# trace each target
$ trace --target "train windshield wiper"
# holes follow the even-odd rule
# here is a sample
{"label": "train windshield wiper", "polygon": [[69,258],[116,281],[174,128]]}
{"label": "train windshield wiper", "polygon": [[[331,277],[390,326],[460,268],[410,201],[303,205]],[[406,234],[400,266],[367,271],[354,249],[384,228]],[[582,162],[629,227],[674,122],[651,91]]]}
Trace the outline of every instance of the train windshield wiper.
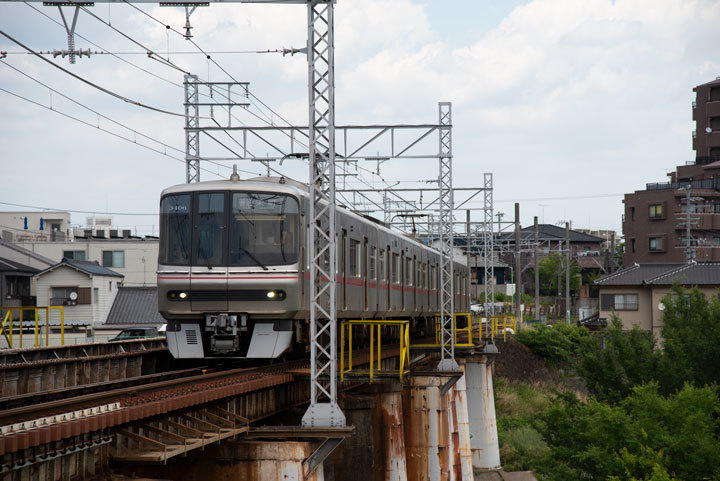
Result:
{"label": "train windshield wiper", "polygon": [[254,261],[255,261],[257,265],[261,267],[265,270],[269,270],[267,266],[266,266],[261,262],[252,254],[246,249],[244,247],[238,246],[241,251],[243,252]]}

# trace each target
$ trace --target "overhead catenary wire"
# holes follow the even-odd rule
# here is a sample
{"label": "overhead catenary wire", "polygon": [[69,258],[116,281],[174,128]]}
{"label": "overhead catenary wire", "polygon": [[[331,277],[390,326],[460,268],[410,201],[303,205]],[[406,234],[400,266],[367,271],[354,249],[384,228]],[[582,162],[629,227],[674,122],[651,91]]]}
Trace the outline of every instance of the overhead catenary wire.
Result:
{"label": "overhead catenary wire", "polygon": [[178,148],[157,140],[152,137],[121,123],[91,108],[72,98],[53,88],[41,81],[3,60],[0,60],[1,63],[29,79],[79,106],[84,108],[97,115],[136,134],[169,149],[176,151],[180,153],[184,153],[183,149]]}
{"label": "overhead catenary wire", "polygon": [[163,114],[185,118],[187,116],[183,113],[178,113],[169,111],[148,105],[138,101],[131,99],[101,86],[74,73],[38,54],[36,52],[5,32],[0,29],[0,34],[27,51],[32,53],[37,57],[55,68],[60,70],[78,80],[100,91],[125,102],[143,108]]}
{"label": "overhead catenary wire", "polygon": [[16,207],[36,209],[44,211],[55,211],[86,214],[102,214],[122,216],[157,216],[159,213],[139,213],[117,212],[107,212],[93,211],[79,210],[67,209],[52,207],[44,207],[29,205],[0,201],[0,204]]}

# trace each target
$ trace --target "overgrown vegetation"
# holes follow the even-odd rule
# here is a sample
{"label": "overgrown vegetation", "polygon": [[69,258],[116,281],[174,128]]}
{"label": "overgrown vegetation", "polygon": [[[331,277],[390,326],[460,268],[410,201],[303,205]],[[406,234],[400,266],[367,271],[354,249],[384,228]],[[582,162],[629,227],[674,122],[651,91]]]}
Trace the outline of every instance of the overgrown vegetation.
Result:
{"label": "overgrown vegetation", "polygon": [[521,331],[516,338],[550,363],[570,366],[584,379],[591,397],[581,400],[576,393],[549,388],[496,381],[496,401],[502,462],[507,469],[531,469],[544,480],[675,481],[720,480],[720,331],[720,303],[715,297],[709,298],[696,289],[686,290],[676,287],[663,299],[664,311],[663,343],[656,343],[651,334],[637,330],[623,332],[620,321],[615,319],[604,333],[592,334],[583,328],[568,325],[542,326]]}

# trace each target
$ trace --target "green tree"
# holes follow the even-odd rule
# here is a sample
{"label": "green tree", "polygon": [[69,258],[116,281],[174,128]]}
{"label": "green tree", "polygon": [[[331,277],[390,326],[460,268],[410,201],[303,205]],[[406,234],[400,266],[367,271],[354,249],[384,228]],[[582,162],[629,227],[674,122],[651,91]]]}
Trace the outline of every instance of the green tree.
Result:
{"label": "green tree", "polygon": [[623,332],[621,319],[613,317],[607,329],[600,335],[584,337],[581,341],[577,370],[584,378],[588,389],[598,400],[616,403],[625,398],[636,385],[656,379],[660,361],[652,334],[635,328],[628,332]]}
{"label": "green tree", "polygon": [[720,303],[716,297],[709,298],[696,288],[684,289],[675,285],[671,292],[662,299],[665,307],[663,312],[664,364],[662,381],[665,393],[680,389],[686,381],[699,387],[720,382]]}
{"label": "green tree", "polygon": [[[539,261],[539,274],[540,290],[542,295],[556,295],[558,291],[558,273],[561,269],[560,292],[564,292],[565,286],[565,257],[554,252]],[[582,283],[581,268],[577,261],[571,261],[570,268],[570,289],[578,289]]]}

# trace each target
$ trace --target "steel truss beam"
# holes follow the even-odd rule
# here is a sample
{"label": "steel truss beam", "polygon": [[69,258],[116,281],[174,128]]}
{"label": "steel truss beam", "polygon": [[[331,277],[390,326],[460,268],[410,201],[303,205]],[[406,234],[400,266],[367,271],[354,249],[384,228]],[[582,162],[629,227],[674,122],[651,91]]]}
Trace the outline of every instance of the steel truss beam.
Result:
{"label": "steel truss beam", "polygon": [[186,151],[186,183],[200,182],[199,131],[197,129],[199,125],[199,100],[198,77],[194,75],[185,74],[184,81],[185,100],[184,104],[185,112],[185,129]]}
{"label": "steel truss beam", "polygon": [[311,398],[310,405],[302,419],[303,427],[345,427],[345,417],[337,403],[337,373],[336,258],[335,137],[334,81],[334,1],[311,0],[307,3],[308,11],[309,135],[309,207],[308,250],[310,270],[310,314]]}
{"label": "steel truss beam", "polygon": [[441,259],[440,278],[440,290],[441,360],[437,367],[439,371],[458,371],[459,367],[455,360],[454,317],[454,279],[453,258],[454,246],[452,214],[454,206],[452,184],[452,107],[450,102],[439,102],[439,122],[442,126],[439,132],[439,175],[438,179],[439,193],[439,226]]}
{"label": "steel truss beam", "polygon": [[484,316],[489,317],[494,316],[494,297],[495,292],[494,265],[494,247],[493,220],[494,216],[493,207],[493,173],[486,173],[484,176],[484,224],[482,232],[483,241],[482,245],[484,273]]}

